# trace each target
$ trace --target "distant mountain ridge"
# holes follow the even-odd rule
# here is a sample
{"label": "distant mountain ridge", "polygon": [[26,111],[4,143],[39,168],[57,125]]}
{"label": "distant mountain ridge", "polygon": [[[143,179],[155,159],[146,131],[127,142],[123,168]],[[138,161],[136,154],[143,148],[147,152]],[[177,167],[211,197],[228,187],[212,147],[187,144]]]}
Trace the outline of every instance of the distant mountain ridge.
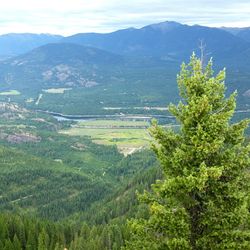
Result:
{"label": "distant mountain ridge", "polygon": [[83,63],[91,65],[93,63],[107,64],[108,63],[117,63],[121,61],[122,57],[96,48],[79,45],[75,44],[65,43],[51,43],[44,45],[34,49],[28,53],[15,58],[15,60],[23,60],[22,65],[28,64],[41,63],[51,65],[55,65],[63,62],[66,64]]}
{"label": "distant mountain ridge", "polygon": [[27,33],[21,34],[8,34],[0,36],[0,58],[11,57],[29,52],[33,49],[51,43],[70,43],[97,48],[121,55],[139,57],[145,56],[158,57],[169,60],[183,60],[188,58],[193,51],[198,52],[201,41],[205,44],[206,53],[208,57],[212,56],[217,59],[221,58],[230,57],[241,54],[245,57],[245,52],[250,48],[250,28],[229,28],[225,27],[219,28],[213,28],[204,26],[196,25],[191,26],[172,21],[163,22],[149,25],[138,29],[136,28],[130,28],[116,31],[109,33],[81,33],[66,37],[57,35],[43,34],[31,34]]}
{"label": "distant mountain ridge", "polygon": [[250,27],[238,28],[222,27],[222,29],[226,31],[231,33],[236,36],[239,37],[248,42],[250,42]]}
{"label": "distant mountain ridge", "polygon": [[0,57],[7,57],[14,56],[25,53],[33,49],[46,44],[50,43],[54,43],[59,41],[64,37],[59,35],[46,34],[42,34],[22,33],[10,33],[8,34],[0,35]]}
{"label": "distant mountain ridge", "polygon": [[149,25],[139,29],[126,29],[104,34],[92,33],[84,33],[66,37],[61,40],[64,42],[72,43],[94,47],[122,55],[135,56],[152,56],[172,59],[186,59],[194,51],[198,51],[201,40],[206,46],[206,52],[210,58],[211,55],[216,58],[225,57],[232,57],[237,54],[242,53],[250,47],[249,43],[243,39],[234,35],[229,32],[222,29],[195,25],[191,26],[182,24],[175,22],[161,22],[163,23]]}

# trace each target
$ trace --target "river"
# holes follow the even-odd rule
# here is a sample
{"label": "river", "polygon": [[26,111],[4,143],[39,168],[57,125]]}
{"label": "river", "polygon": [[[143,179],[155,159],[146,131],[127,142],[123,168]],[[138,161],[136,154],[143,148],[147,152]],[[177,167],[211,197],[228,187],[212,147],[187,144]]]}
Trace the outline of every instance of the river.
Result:
{"label": "river", "polygon": [[176,119],[172,116],[168,115],[150,115],[138,114],[134,115],[130,114],[108,115],[67,115],[59,113],[47,111],[38,110],[36,111],[52,115],[53,117],[59,121],[70,121],[68,120],[75,121],[95,120],[124,120],[141,121],[139,120],[146,121],[150,121],[153,119],[171,121],[172,121]]}

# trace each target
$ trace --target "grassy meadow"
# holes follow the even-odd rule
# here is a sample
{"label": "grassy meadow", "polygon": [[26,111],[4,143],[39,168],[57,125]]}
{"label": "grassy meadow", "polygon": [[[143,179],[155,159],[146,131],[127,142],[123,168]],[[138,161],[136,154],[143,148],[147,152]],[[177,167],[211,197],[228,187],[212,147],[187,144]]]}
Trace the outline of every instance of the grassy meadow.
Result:
{"label": "grassy meadow", "polygon": [[15,90],[10,90],[8,91],[0,92],[0,96],[7,96],[20,95],[21,93],[19,91]]}
{"label": "grassy meadow", "polygon": [[72,136],[89,136],[95,143],[107,145],[115,145],[118,147],[119,151],[126,155],[133,153],[138,150],[142,148],[149,147],[150,143],[150,136],[146,128],[151,124],[145,121],[133,121],[111,120],[96,120],[94,121],[90,121],[78,122],[77,124],[66,130],[61,130],[60,133],[66,134]]}

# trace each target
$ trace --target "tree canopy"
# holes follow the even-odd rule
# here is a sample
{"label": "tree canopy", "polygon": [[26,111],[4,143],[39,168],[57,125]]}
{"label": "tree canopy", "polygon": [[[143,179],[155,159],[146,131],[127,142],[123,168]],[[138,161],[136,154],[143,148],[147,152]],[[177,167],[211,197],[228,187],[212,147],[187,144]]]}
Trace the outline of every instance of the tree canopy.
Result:
{"label": "tree canopy", "polygon": [[244,132],[248,125],[249,121],[245,120],[232,124],[232,119],[236,106],[236,92],[227,97],[225,95],[225,70],[220,71],[215,77],[212,68],[212,59],[206,66],[202,66],[202,61],[193,54],[188,64],[182,64],[180,73],[177,78],[181,100],[178,105],[170,105],[169,110],[176,118],[180,125],[180,129],[176,130],[162,128],[155,121],[150,131],[155,140],[153,148],[161,164],[164,177],[152,186],[152,192],[146,192],[138,198],[149,206],[149,219],[134,219],[129,222],[132,232],[131,240],[126,245],[126,249],[249,249],[250,244],[249,217],[249,191],[248,186],[249,176],[248,171],[250,146],[246,143]]}

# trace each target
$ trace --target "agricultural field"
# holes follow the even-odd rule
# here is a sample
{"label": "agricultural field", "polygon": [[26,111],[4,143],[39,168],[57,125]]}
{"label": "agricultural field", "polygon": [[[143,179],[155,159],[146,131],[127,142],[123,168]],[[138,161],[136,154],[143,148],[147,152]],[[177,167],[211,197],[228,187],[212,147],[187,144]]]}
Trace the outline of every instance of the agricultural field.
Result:
{"label": "agricultural field", "polygon": [[19,91],[15,90],[10,90],[8,91],[0,92],[0,96],[9,96],[20,95],[21,93]]}
{"label": "agricultural field", "polygon": [[92,141],[99,144],[110,145],[116,145],[119,151],[125,155],[131,154],[143,148],[149,147],[151,138],[148,132],[147,128],[150,124],[145,121],[133,121],[111,120],[96,120],[94,121],[89,121],[79,122],[75,125],[70,128],[65,130],[61,130],[60,133],[72,136],[87,136],[91,137]]}
{"label": "agricultural field", "polygon": [[135,121],[127,120],[90,120],[86,121],[79,121],[75,127],[86,127],[90,126],[103,127],[116,127],[120,128],[125,127],[135,127],[133,128],[140,127],[149,127],[149,125],[150,125],[148,121],[139,121],[133,120]]}

